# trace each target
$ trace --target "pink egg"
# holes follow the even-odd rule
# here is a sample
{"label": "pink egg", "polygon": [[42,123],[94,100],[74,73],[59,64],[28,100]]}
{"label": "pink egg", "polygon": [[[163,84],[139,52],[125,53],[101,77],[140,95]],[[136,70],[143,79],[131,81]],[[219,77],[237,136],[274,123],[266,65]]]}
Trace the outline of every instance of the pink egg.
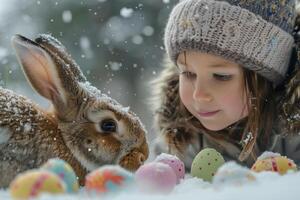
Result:
{"label": "pink egg", "polygon": [[176,175],[172,168],[168,165],[163,163],[158,162],[154,162],[152,163],[144,164],[137,170],[135,174],[135,178],[137,185],[141,191],[149,193],[168,193],[172,191],[176,184]]}
{"label": "pink egg", "polygon": [[185,167],[183,162],[177,157],[173,155],[163,153],[158,156],[157,157],[154,161],[155,162],[159,162],[164,163],[170,166],[174,171],[176,175],[177,180],[176,181],[177,185],[179,183],[181,179],[184,179],[185,173]]}

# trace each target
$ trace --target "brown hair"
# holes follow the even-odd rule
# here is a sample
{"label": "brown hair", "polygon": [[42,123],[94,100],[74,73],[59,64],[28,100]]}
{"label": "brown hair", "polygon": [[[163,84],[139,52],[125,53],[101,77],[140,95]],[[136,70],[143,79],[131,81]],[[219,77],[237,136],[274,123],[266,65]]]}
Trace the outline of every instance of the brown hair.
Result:
{"label": "brown hair", "polygon": [[250,140],[242,144],[243,148],[238,160],[244,161],[250,154],[255,160],[257,156],[252,149],[257,142],[262,149],[268,145],[270,134],[272,130],[275,113],[276,112],[275,105],[275,100],[273,96],[275,92],[274,91],[272,83],[266,79],[255,72],[244,68],[244,84],[247,91],[247,99],[249,100],[248,107],[249,112],[246,123],[242,138],[242,142],[246,140],[250,132],[252,136]]}

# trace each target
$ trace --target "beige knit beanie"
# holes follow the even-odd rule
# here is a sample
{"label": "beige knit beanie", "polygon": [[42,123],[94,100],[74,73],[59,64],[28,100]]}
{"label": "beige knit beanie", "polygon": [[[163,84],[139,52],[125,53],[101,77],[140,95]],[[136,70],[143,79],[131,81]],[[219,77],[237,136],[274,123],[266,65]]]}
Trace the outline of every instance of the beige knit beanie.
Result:
{"label": "beige knit beanie", "polygon": [[259,1],[255,0],[229,0],[225,1],[209,0],[183,0],[174,7],[170,15],[165,31],[164,41],[167,53],[173,62],[175,63],[180,52],[191,50],[215,54],[235,62],[248,69],[255,71],[272,82],[276,85],[282,81],[287,71],[292,50],[294,43],[292,33],[295,20],[295,0],[263,0]]}

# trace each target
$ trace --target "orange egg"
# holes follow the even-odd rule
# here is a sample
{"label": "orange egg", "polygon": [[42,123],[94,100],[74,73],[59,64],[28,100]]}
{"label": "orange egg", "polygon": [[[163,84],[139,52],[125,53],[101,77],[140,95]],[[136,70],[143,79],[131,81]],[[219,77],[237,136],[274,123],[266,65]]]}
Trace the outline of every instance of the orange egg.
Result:
{"label": "orange egg", "polygon": [[20,199],[24,200],[36,197],[40,195],[42,193],[59,194],[67,192],[66,191],[66,187],[64,182],[55,174],[51,172],[43,170],[30,170],[25,172],[18,175],[11,183],[9,189],[11,195],[13,199]]}
{"label": "orange egg", "polygon": [[252,170],[256,172],[266,171],[270,171],[277,172],[282,175],[286,173],[289,170],[295,171],[297,170],[297,166],[294,162],[293,160],[289,159],[285,156],[276,156],[274,157],[270,157],[263,159],[258,159],[254,164],[251,169]]}

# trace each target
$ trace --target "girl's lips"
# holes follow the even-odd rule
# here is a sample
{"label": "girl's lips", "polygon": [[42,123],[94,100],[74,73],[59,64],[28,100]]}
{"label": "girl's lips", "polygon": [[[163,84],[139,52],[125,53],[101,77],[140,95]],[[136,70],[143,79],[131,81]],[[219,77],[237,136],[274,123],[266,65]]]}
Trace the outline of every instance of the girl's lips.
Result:
{"label": "girl's lips", "polygon": [[202,117],[209,117],[214,115],[220,111],[221,110],[216,110],[218,111],[208,112],[198,112],[198,116],[199,115]]}

